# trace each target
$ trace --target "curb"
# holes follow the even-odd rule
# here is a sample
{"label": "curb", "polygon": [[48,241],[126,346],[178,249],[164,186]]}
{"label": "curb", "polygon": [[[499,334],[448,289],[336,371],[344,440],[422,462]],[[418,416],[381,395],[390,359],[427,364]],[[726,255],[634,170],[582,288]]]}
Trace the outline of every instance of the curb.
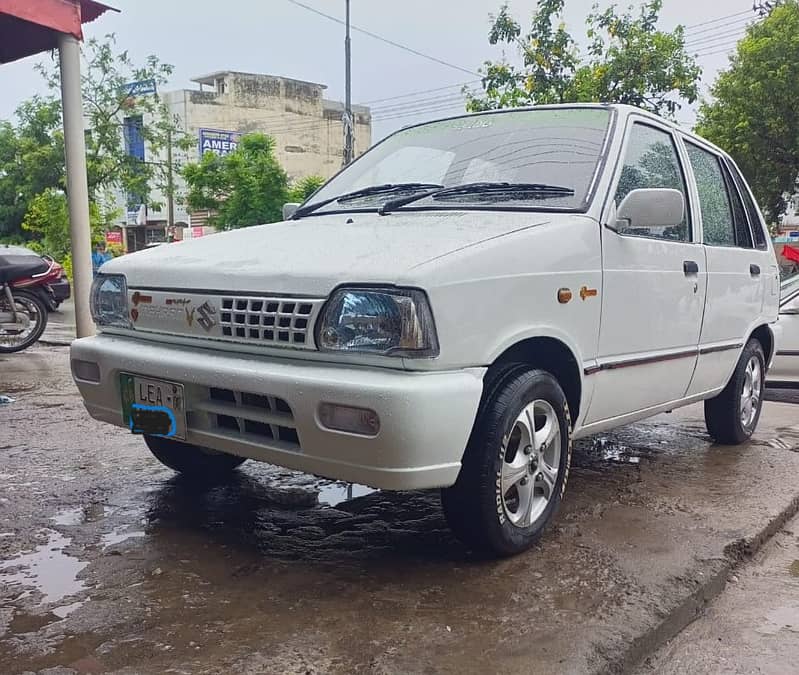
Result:
{"label": "curb", "polygon": [[771,517],[766,524],[752,537],[732,542],[724,547],[724,557],[706,560],[704,567],[697,570],[702,572],[701,581],[697,582],[694,591],[663,614],[659,622],[634,639],[617,657],[609,657],[607,662],[597,673],[604,675],[615,675],[632,672],[636,668],[644,664],[645,660],[700,616],[705,607],[725,590],[730,574],[753,557],[785,524],[799,512],[799,495],[796,495],[781,511]]}
{"label": "curb", "polygon": [[71,340],[68,341],[64,340],[52,339],[44,338],[40,338],[36,343],[48,346],[65,346],[67,347],[71,345]]}

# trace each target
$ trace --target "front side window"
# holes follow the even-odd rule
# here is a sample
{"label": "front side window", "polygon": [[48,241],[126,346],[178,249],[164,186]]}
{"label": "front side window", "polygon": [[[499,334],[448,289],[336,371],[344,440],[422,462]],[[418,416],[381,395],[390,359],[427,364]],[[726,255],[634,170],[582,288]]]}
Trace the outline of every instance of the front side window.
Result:
{"label": "front side window", "polygon": [[[676,189],[682,193],[686,205],[688,204],[685,183],[674,141],[669,133],[641,123],[635,123],[631,129],[625,158],[615,196],[615,202],[617,207],[632,190],[639,189],[663,188]],[[688,212],[687,207],[684,212],[683,221],[677,226],[664,227],[660,226],[639,227],[624,230],[625,235],[643,236],[676,241],[689,241]]]}
{"label": "front side window", "polygon": [[705,244],[716,246],[736,246],[735,226],[731,204],[719,157],[695,145],[687,143],[687,150],[697,187],[701,211]]}
{"label": "front side window", "polygon": [[[586,107],[507,111],[459,117],[415,126],[396,132],[370,150],[325,185],[300,209],[300,213],[323,213],[353,210],[376,210],[391,200],[417,196],[402,207],[419,209],[489,207],[526,207],[549,210],[583,210],[587,207],[593,182],[600,162],[612,115],[609,109]],[[447,190],[439,195],[433,194],[436,189]]]}

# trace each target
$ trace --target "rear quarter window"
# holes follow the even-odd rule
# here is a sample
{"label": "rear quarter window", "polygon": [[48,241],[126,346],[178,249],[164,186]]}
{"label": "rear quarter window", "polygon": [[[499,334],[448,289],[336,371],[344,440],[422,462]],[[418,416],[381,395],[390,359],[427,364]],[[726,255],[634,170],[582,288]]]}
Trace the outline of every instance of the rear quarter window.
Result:
{"label": "rear quarter window", "polygon": [[728,168],[731,173],[741,195],[754,238],[755,247],[762,250],[768,249],[766,233],[763,228],[760,210],[752,198],[746,182],[737,167],[732,162],[726,161]]}

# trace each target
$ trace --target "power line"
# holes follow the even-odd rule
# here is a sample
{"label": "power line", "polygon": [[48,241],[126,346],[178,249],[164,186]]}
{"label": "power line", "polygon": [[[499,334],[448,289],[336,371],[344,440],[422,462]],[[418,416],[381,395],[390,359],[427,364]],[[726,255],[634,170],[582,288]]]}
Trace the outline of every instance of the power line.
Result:
{"label": "power line", "polygon": [[692,29],[711,24],[714,24],[726,19],[730,19],[741,16],[746,15],[751,15],[751,10],[744,11],[709,20],[699,23],[690,25],[685,27],[686,30]]}
{"label": "power line", "polygon": [[728,27],[736,26],[743,27],[750,22],[754,20],[752,17],[744,17],[735,20],[705,28],[701,30],[691,31],[685,30],[686,40],[690,40],[700,35]]}
{"label": "power line", "polygon": [[405,98],[414,97],[423,94],[432,93],[457,88],[461,89],[466,86],[475,85],[483,80],[478,79],[451,85],[429,89],[416,91],[384,98],[371,100],[363,102],[363,105],[370,105],[374,103],[380,103],[386,101],[390,101]]}
{"label": "power line", "polygon": [[746,36],[746,32],[735,31],[728,33],[723,33],[716,36],[710,36],[698,41],[684,44],[686,49],[701,49],[709,45],[710,43],[717,42],[724,40],[729,40],[734,38],[738,40]]}
{"label": "power line", "polygon": [[[479,73],[462,67],[422,52],[369,31],[351,24],[351,29],[400,49],[431,61],[460,71],[475,76],[479,77]],[[290,3],[342,25],[346,25],[345,21],[296,0],[286,0]]]}
{"label": "power line", "polygon": [[729,54],[733,49],[732,45],[715,51],[712,51],[700,54],[696,55],[703,58],[708,57],[720,54],[725,53]]}

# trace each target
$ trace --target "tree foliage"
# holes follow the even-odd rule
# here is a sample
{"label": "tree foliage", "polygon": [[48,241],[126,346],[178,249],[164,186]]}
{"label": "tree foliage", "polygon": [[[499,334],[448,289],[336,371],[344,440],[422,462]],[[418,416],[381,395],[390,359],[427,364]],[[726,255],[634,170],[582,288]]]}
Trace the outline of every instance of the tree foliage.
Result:
{"label": "tree foliage", "polygon": [[290,202],[301,203],[307,199],[321,187],[326,181],[322,176],[312,175],[303,178],[297,181],[290,187],[288,199]]}
{"label": "tree foliage", "polygon": [[252,133],[242,137],[234,151],[222,157],[207,151],[199,162],[187,164],[183,171],[188,186],[187,203],[191,210],[208,210],[213,212],[209,222],[223,228],[236,228],[279,221],[282,217],[282,207],[289,199],[288,177],[275,156],[275,144],[273,138],[260,133]]}
{"label": "tree foliage", "polygon": [[[31,200],[21,227],[32,236],[32,247],[61,261],[70,253],[69,220],[67,200],[64,192],[53,188],[47,188]],[[90,207],[90,223],[93,243],[104,239],[104,227],[110,216],[97,202],[91,202]]]}
{"label": "tree foliage", "polygon": [[[87,175],[91,202],[101,203],[116,190],[136,196],[144,202],[148,202],[151,188],[166,186],[166,165],[159,161],[142,161],[128,154],[123,129],[124,118],[142,118],[141,132],[148,157],[160,157],[170,137],[173,145],[180,148],[186,147],[193,142],[178,130],[176,122],[158,97],[152,94],[131,98],[126,84],[140,80],[153,80],[157,86],[165,84],[173,68],[153,56],[148,56],[143,65],[135,65],[126,51],[117,52],[114,35],[108,35],[103,40],[91,39],[82,46],[82,86],[87,152]],[[52,92],[46,96],[36,96],[20,105],[13,121],[0,121],[0,237],[28,239],[37,235],[33,229],[21,227],[37,196],[52,201],[53,194],[66,192],[65,161],[58,61],[37,66]],[[36,221],[36,214],[31,214],[28,222]],[[96,213],[108,213],[98,206]]]}
{"label": "tree foliage", "polygon": [[799,178],[799,90],[797,86],[799,57],[799,1],[786,0],[761,21],[750,26],[730,60],[729,67],[721,73],[711,89],[712,100],[702,103],[696,131],[730,153],[747,177],[760,204],[766,211],[769,218],[774,221],[786,211],[787,199],[796,191]]}
{"label": "tree foliage", "polygon": [[[123,127],[124,120],[142,120],[138,128],[145,145],[147,157],[158,158],[169,142],[184,149],[193,142],[179,130],[178,122],[156,93],[131,96],[129,86],[132,82],[151,81],[159,88],[166,84],[174,69],[172,65],[163,63],[154,55],[147,56],[143,64],[135,64],[126,50],[117,52],[115,34],[108,34],[103,40],[91,39],[82,46],[82,88],[86,132],[87,170],[90,195],[95,196],[99,190],[118,189],[139,197],[142,203],[147,203],[152,187],[165,188],[167,181],[167,168],[164,162],[147,159],[143,162],[128,152]],[[37,65],[52,92],[52,100],[58,102],[60,115],[60,73],[57,63]]]}
{"label": "tree foliage", "polygon": [[588,47],[584,56],[561,19],[565,0],[539,0],[529,29],[525,31],[505,4],[493,18],[488,40],[492,45],[505,44],[517,48],[522,63],[519,67],[505,60],[484,63],[481,93],[468,92],[467,109],[474,111],[538,104],[599,101],[631,104],[670,117],[679,109],[681,99],[691,104],[697,99],[700,70],[694,58],[686,52],[683,27],[679,26],[672,32],[658,30],[657,25],[663,0],[647,0],[636,13],[632,8],[619,14],[614,5],[601,12],[596,4],[586,20]]}
{"label": "tree foliage", "polygon": [[51,187],[61,189],[65,188],[63,135],[61,127],[60,105],[52,100],[34,97],[20,106],[16,113],[17,125],[4,121],[0,123],[0,236],[20,235],[22,222],[31,200],[44,190]]}

